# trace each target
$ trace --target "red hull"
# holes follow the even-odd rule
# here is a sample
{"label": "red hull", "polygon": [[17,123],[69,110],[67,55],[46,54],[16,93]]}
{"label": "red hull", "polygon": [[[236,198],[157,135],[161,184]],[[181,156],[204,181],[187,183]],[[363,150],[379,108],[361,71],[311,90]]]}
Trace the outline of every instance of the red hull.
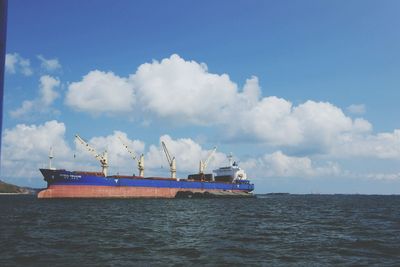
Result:
{"label": "red hull", "polygon": [[[167,188],[145,187],[130,187],[90,186],[73,186],[57,185],[53,185],[48,188],[39,192],[38,194],[38,198],[175,198],[177,192],[182,191],[201,192],[199,193],[210,192],[217,192],[221,190],[207,190],[189,189]],[[231,191],[236,193],[236,190]],[[238,189],[237,192],[241,192]]]}

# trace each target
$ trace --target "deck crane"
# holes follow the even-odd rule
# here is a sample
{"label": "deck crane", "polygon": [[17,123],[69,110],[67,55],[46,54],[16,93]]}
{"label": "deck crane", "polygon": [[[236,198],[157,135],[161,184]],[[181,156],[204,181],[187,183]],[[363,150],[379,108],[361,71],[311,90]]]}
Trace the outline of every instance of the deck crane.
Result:
{"label": "deck crane", "polygon": [[78,135],[75,135],[76,139],[84,146],[85,146],[88,151],[100,162],[102,168],[102,172],[106,178],[107,176],[107,171],[109,166],[108,164],[108,160],[107,151],[106,149],[102,155],[100,154],[85,141]]}
{"label": "deck crane", "polygon": [[170,166],[171,178],[176,178],[176,162],[175,157],[170,158],[172,157],[171,156],[164,142],[162,140],[162,146],[166,156],[168,162]]}
{"label": "deck crane", "polygon": [[139,172],[139,176],[144,177],[144,154],[141,154],[140,158],[139,159],[137,158],[135,153],[131,151],[127,145],[124,142],[121,137],[118,136],[118,137],[122,144],[130,154],[132,158],[132,159],[137,161],[137,164]]}
{"label": "deck crane", "polygon": [[216,151],[217,147],[214,147],[213,149],[208,156],[205,161],[201,160],[200,159],[199,169],[199,173],[202,177],[203,176],[206,168],[212,157]]}

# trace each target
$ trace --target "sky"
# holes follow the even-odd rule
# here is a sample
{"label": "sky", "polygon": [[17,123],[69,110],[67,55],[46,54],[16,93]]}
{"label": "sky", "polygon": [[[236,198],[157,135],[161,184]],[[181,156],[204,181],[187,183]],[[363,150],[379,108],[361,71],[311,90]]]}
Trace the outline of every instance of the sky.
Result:
{"label": "sky", "polygon": [[183,177],[198,171],[199,159],[205,160],[215,145],[217,150],[207,168],[209,172],[218,167],[227,165],[227,156],[231,153],[256,187],[256,192],[400,194],[400,104],[400,32],[399,1],[352,0],[348,1],[111,1],[27,1],[9,0],[1,164],[1,179],[19,185],[44,187],[45,183],[38,169],[48,166],[49,147],[54,147],[54,167],[72,170],[100,170],[99,163],[74,138],[77,133],[99,152],[109,151],[110,173],[128,174],[137,173],[136,164],[119,141],[121,137],[135,154],[145,154],[145,175],[169,176],[168,165],[160,145],[163,140],[177,161],[177,176]]}

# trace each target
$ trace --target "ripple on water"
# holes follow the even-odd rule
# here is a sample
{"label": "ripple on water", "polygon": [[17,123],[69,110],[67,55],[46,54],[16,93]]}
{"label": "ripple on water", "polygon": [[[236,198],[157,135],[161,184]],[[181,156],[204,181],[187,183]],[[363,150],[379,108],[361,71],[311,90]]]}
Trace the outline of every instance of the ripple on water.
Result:
{"label": "ripple on water", "polygon": [[398,265],[400,246],[400,196],[370,196],[278,195],[254,199],[104,200],[63,200],[41,201],[29,196],[1,196],[0,211],[3,215],[0,221],[0,265],[67,265],[72,266],[95,265],[184,265],[188,264],[201,265],[334,265]]}

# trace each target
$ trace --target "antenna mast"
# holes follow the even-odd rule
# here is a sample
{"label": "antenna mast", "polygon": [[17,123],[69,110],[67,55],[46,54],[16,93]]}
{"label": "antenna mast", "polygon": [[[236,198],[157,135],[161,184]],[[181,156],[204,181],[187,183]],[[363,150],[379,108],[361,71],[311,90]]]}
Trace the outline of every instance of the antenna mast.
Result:
{"label": "antenna mast", "polygon": [[49,156],[49,168],[50,170],[54,170],[55,168],[52,167],[52,160],[54,157],[53,153],[53,149],[51,146],[49,152],[48,158]]}

